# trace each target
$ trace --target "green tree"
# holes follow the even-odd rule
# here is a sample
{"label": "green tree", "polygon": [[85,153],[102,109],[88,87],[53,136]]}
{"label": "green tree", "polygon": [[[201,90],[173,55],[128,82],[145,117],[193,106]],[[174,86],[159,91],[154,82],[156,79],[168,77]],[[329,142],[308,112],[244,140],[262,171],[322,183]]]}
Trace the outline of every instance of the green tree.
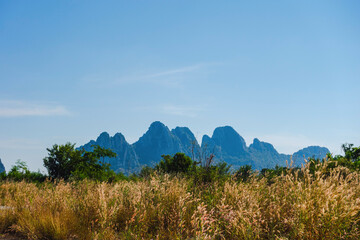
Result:
{"label": "green tree", "polygon": [[355,148],[353,144],[344,144],[343,143],[342,148],[344,152],[344,156],[338,155],[334,156],[334,157],[330,154],[327,155],[328,164],[328,168],[333,168],[337,166],[343,166],[348,168],[352,170],[360,170],[360,147],[356,147]]}
{"label": "green tree", "polygon": [[342,147],[345,154],[344,158],[345,158],[350,161],[356,165],[360,162],[360,147],[354,147],[354,145],[352,144],[343,144]]}
{"label": "green tree", "polygon": [[192,170],[195,165],[195,162],[188,156],[187,156],[183,153],[177,153],[173,156],[167,155],[162,155],[162,159],[160,162],[156,167],[159,171],[167,173],[189,173],[191,169]]}
{"label": "green tree", "polygon": [[59,145],[55,144],[51,149],[47,148],[48,156],[43,159],[44,165],[48,172],[50,178],[57,179],[61,178],[66,180],[70,177],[72,172],[76,170],[77,166],[82,162],[82,158],[83,152],[75,149],[75,144],[67,143],[64,145]]}
{"label": "green tree", "polygon": [[102,148],[99,146],[94,146],[93,152],[89,152],[82,150],[76,150],[82,152],[82,156],[80,160],[75,165],[75,169],[71,173],[71,177],[76,180],[81,180],[86,178],[93,179],[101,181],[115,180],[116,176],[115,172],[109,168],[111,164],[105,163],[105,158],[110,157],[116,157],[116,153],[112,152],[111,150]]}
{"label": "green tree", "polygon": [[[67,180],[71,178],[77,180],[87,178],[103,181],[108,180],[115,177],[116,174],[110,169],[110,165],[105,163],[105,158],[110,157],[114,157],[117,155],[110,150],[102,148],[99,146],[94,146],[94,151],[90,152],[86,151],[82,149],[81,150],[75,149],[75,144],[67,143],[64,145],[59,145],[55,144],[50,150],[48,147],[48,156],[44,158],[44,165],[48,172],[49,176],[54,179],[63,179]],[[99,162],[101,158],[102,162]]]}

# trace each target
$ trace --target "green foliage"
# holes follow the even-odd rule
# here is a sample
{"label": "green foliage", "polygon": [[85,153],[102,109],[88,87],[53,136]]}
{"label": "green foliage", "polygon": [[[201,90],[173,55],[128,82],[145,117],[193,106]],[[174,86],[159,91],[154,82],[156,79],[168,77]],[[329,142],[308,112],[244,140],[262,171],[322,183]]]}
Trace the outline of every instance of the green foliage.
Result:
{"label": "green foliage", "polygon": [[160,173],[174,174],[176,175],[180,174],[189,178],[192,178],[195,186],[212,183],[218,181],[224,180],[230,177],[230,167],[226,162],[221,162],[215,165],[211,163],[213,156],[211,154],[209,161],[207,158],[206,162],[209,164],[200,164],[200,162],[193,161],[189,156],[187,156],[183,153],[177,153],[173,156],[167,155],[163,155],[161,160],[157,166],[153,169],[149,167],[143,168],[139,175],[140,177],[144,177],[148,176],[153,173],[154,169]]}
{"label": "green foliage", "polygon": [[88,179],[92,179],[101,181],[114,180],[116,179],[116,175],[114,171],[110,169],[110,164],[105,163],[104,160],[100,163],[100,159],[104,159],[106,157],[114,157],[117,155],[110,150],[102,148],[96,145],[93,152],[89,152],[82,150],[74,150],[81,152],[81,157],[79,162],[78,159],[75,159],[74,170],[70,173],[72,179],[77,180]]}
{"label": "green foliage", "polygon": [[237,181],[247,182],[249,181],[251,176],[253,173],[253,171],[251,165],[243,165],[245,166],[241,166],[235,173],[235,179],[239,180]]}
{"label": "green foliage", "polygon": [[18,160],[17,159],[16,164],[17,165],[12,166],[11,170],[7,174],[4,172],[0,174],[0,178],[1,180],[20,181],[35,182],[40,183],[38,182],[43,182],[46,180],[47,176],[39,172],[32,172],[28,169],[27,165],[24,161]]}
{"label": "green foliage", "polygon": [[109,182],[113,181],[114,182],[122,181],[126,180],[124,181],[129,181],[129,177],[124,174],[125,173],[120,172],[115,175],[117,176],[114,176],[114,179],[108,179],[110,180]]}
{"label": "green foliage", "polygon": [[160,162],[156,167],[157,170],[161,172],[168,173],[182,173],[186,174],[193,170],[195,166],[195,162],[189,157],[187,156],[183,153],[176,153],[173,157],[169,155],[162,155],[162,159],[163,158]]}
{"label": "green foliage", "polygon": [[75,149],[75,144],[67,143],[64,145],[59,145],[55,144],[51,149],[47,148],[48,156],[43,159],[44,165],[48,172],[49,176],[54,179],[58,179],[61,178],[67,180],[71,175],[71,173],[75,171],[77,166],[82,163],[82,158],[83,152]]}
{"label": "green foliage", "polygon": [[346,167],[348,169],[352,171],[360,171],[360,147],[353,147],[353,144],[344,144],[343,143],[342,148],[344,152],[344,156],[340,155],[333,156],[329,153],[325,159],[320,159],[310,158],[309,161],[309,169],[312,174],[313,174],[323,167],[325,164],[326,166],[325,170],[327,171],[327,175],[331,174],[330,173],[330,170],[335,168],[338,166]]}
{"label": "green foliage", "polygon": [[264,177],[266,178],[268,183],[270,184],[274,182],[274,178],[279,176],[287,174],[287,173],[289,169],[286,167],[281,167],[277,165],[276,164],[275,168],[271,169],[265,168],[260,171],[260,177]]}
{"label": "green foliage", "polygon": [[[110,150],[102,148],[99,146],[94,146],[94,151],[90,152],[83,150],[75,149],[75,144],[68,143],[64,145],[53,145],[52,149],[48,149],[48,157],[44,158],[44,165],[48,172],[49,176],[54,179],[75,180],[81,180],[87,178],[102,181],[115,181],[118,177],[114,171],[110,169],[110,165],[104,162],[105,157],[114,157],[117,155]],[[99,162],[101,158],[102,162]]]}
{"label": "green foliage", "polygon": [[138,173],[138,177],[143,178],[148,178],[154,174],[155,170],[155,169],[148,166],[144,166],[141,170],[139,174]]}
{"label": "green foliage", "polygon": [[287,167],[281,167],[277,165],[276,164],[275,168],[271,169],[267,168],[265,168],[260,171],[260,175],[263,176],[269,177],[271,178],[277,176],[281,176],[279,175],[285,174],[288,169]]}
{"label": "green foliage", "polygon": [[360,169],[360,147],[353,147],[353,144],[343,144],[342,147],[345,154],[344,156],[335,156],[333,159],[330,155],[329,157],[330,157],[332,161],[336,161],[338,165],[347,167],[348,168],[352,170],[356,170],[359,171]]}
{"label": "green foliage", "polygon": [[[140,173],[127,176],[120,172],[116,174],[105,161],[105,158],[117,156],[110,150],[95,146],[92,152],[75,149],[75,144],[68,143],[64,145],[55,145],[50,149],[48,149],[48,155],[44,160],[44,165],[48,172],[48,176],[38,172],[31,172],[28,168],[25,162],[18,160],[8,173],[4,172],[0,173],[0,180],[22,181],[35,182],[44,182],[47,177],[53,179],[76,180],[91,179],[99,181],[116,182],[124,180],[129,181],[136,181],[157,175],[167,174],[185,177],[193,182],[193,186],[208,186],[212,183],[217,184],[221,184],[232,177],[240,182],[248,182],[252,177],[257,178],[266,178],[268,184],[272,184],[277,177],[288,174],[298,174],[297,176],[302,178],[300,168],[290,168],[277,166],[271,169],[262,169],[258,174],[253,171],[250,165],[241,166],[233,175],[230,171],[230,166],[224,162],[213,164],[212,161],[215,155],[211,155],[202,161],[196,162],[183,153],[177,153],[173,156],[167,155],[163,155],[161,161],[154,168],[146,166],[141,169]],[[353,144],[344,144],[342,147],[344,151],[344,156],[340,155],[333,156],[329,153],[325,159],[309,158],[307,166],[310,172],[314,177],[317,172],[322,171],[324,177],[330,176],[332,170],[338,166],[342,166],[351,171],[360,171],[360,147],[354,147]]]}
{"label": "green foliage", "polygon": [[351,144],[343,144],[342,147],[345,154],[344,158],[345,158],[354,163],[358,163],[360,160],[360,147],[352,147],[355,145]]}
{"label": "green foliage", "polygon": [[201,184],[207,185],[211,183],[218,182],[222,183],[226,180],[231,177],[230,170],[230,165],[224,162],[220,162],[215,165],[203,166],[197,166],[196,171],[193,176],[194,178],[194,183],[197,185],[203,185]]}

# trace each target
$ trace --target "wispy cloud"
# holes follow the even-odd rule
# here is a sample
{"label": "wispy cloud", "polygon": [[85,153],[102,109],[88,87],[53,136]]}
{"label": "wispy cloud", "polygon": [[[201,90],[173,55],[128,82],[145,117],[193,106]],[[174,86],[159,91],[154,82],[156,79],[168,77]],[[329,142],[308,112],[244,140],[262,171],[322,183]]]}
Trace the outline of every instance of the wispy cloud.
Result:
{"label": "wispy cloud", "polygon": [[179,87],[182,83],[184,81],[190,80],[194,80],[194,78],[201,78],[202,75],[207,73],[207,67],[214,65],[218,65],[218,63],[198,63],[200,64],[195,64],[183,67],[166,69],[161,70],[148,73],[134,74],[120,77],[113,81],[114,84],[135,83],[145,83],[156,84],[171,87]]}
{"label": "wispy cloud", "polygon": [[0,100],[0,117],[6,118],[13,117],[38,116],[54,116],[69,115],[70,113],[64,106],[51,103],[46,103],[28,102],[22,101],[4,100]]}
{"label": "wispy cloud", "polygon": [[158,77],[175,75],[187,73],[196,71],[205,66],[204,64],[198,64],[190,66],[175,69],[171,69],[164,71],[159,72],[147,75],[144,75],[143,78],[153,78]]}

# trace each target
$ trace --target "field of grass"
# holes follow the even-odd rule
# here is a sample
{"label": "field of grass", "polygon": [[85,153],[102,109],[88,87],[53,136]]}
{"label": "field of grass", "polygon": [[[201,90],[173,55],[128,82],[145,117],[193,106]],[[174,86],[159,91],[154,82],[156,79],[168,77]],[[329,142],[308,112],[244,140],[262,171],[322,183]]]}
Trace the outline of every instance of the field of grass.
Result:
{"label": "field of grass", "polygon": [[99,183],[91,181],[47,183],[39,184],[20,182],[1,182],[0,187],[0,233],[8,232],[30,239],[360,239],[360,176],[358,172],[350,172],[345,168],[336,168],[326,173],[320,168],[312,175],[307,167],[295,172],[276,177],[269,183],[267,179],[252,176],[248,182],[240,182],[233,179],[195,186],[191,178],[162,175],[157,175],[137,181],[122,181],[115,183]]}

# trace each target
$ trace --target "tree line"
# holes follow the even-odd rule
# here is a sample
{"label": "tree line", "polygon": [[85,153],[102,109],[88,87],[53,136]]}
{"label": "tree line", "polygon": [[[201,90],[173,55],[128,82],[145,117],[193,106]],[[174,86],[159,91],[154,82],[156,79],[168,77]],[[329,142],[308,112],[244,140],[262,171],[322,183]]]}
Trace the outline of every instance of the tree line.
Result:
{"label": "tree line", "polygon": [[[31,172],[25,162],[18,160],[8,173],[4,172],[0,173],[0,180],[38,182],[63,180],[68,181],[77,181],[88,179],[99,181],[114,182],[124,180],[136,180],[142,178],[148,178],[154,175],[159,175],[166,174],[192,178],[195,185],[206,184],[216,181],[223,181],[230,178],[234,178],[239,181],[246,182],[250,180],[253,176],[266,178],[270,184],[273,178],[282,174],[287,174],[296,172],[300,167],[283,167],[277,166],[270,169],[266,168],[256,172],[250,165],[245,165],[234,171],[231,170],[231,166],[224,162],[214,164],[213,160],[215,156],[213,154],[197,160],[191,158],[183,153],[177,153],[173,155],[163,155],[159,163],[153,167],[148,166],[144,166],[140,172],[126,176],[122,172],[116,173],[112,170],[110,164],[106,163],[105,159],[108,158],[116,157],[116,153],[108,149],[103,148],[95,145],[93,151],[86,151],[83,149],[76,149],[75,144],[67,143],[63,145],[54,144],[52,148],[47,148],[48,154],[43,160],[43,164],[47,171],[47,175],[40,172]],[[323,168],[326,164],[326,172],[338,166],[342,166],[353,171],[360,171],[360,147],[356,147],[352,144],[345,144],[341,146],[345,154],[333,156],[330,152],[325,159],[308,158],[310,172],[314,174],[318,169]]]}

